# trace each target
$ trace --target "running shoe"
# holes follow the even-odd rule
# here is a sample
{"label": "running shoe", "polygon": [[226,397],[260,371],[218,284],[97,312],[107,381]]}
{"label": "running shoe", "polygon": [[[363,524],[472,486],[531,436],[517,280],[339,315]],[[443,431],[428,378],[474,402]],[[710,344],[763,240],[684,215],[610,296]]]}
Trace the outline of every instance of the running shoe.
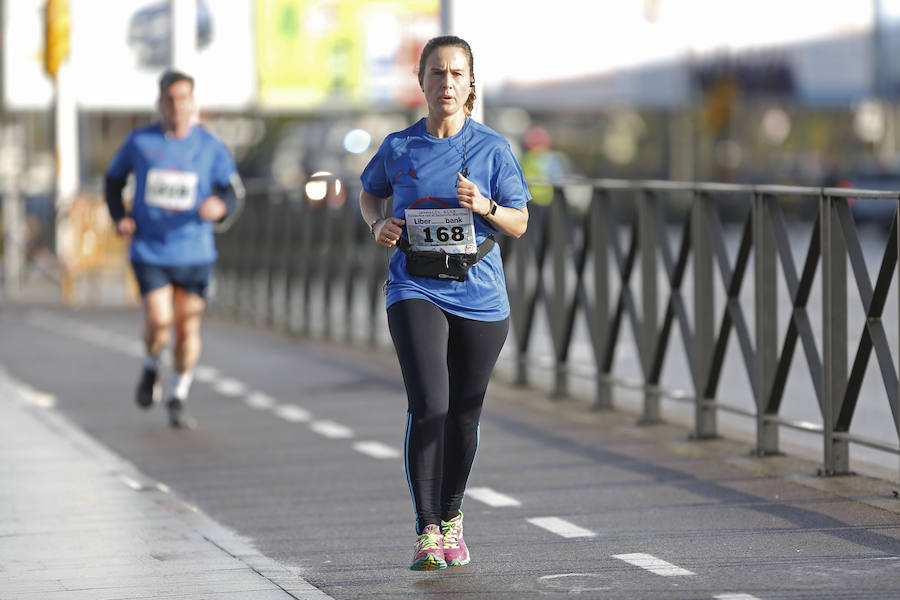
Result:
{"label": "running shoe", "polygon": [[176,397],[172,397],[167,400],[166,405],[168,413],[170,426],[174,428],[185,429],[195,429],[197,424],[196,420],[185,412],[185,408],[184,401]]}
{"label": "running shoe", "polygon": [[425,527],[416,542],[413,561],[410,568],[417,571],[434,570],[446,568],[447,564],[444,559],[443,541],[440,528],[437,525],[431,524]]}
{"label": "running shoe", "polygon": [[157,400],[159,396],[159,385],[157,379],[158,373],[154,370],[148,369],[144,367],[139,383],[136,390],[136,402],[138,406],[144,409],[149,409]]}
{"label": "running shoe", "polygon": [[441,530],[443,537],[443,546],[444,558],[447,566],[460,566],[468,564],[471,559],[465,542],[463,538],[463,514],[460,510],[458,515],[449,521],[441,521]]}

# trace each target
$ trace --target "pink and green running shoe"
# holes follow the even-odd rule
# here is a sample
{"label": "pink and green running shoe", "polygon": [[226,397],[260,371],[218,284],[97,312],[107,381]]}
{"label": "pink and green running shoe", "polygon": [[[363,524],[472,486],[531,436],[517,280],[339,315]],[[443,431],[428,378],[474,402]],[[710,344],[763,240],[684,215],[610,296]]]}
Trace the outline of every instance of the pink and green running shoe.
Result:
{"label": "pink and green running shoe", "polygon": [[430,524],[425,527],[416,542],[414,558],[410,568],[413,570],[420,571],[444,569],[448,566],[444,556],[444,543],[440,528],[434,524]]}
{"label": "pink and green running shoe", "polygon": [[465,542],[463,538],[463,513],[460,511],[457,516],[450,520],[441,522],[441,531],[443,535],[443,553],[445,562],[449,566],[460,566],[468,564],[471,559]]}

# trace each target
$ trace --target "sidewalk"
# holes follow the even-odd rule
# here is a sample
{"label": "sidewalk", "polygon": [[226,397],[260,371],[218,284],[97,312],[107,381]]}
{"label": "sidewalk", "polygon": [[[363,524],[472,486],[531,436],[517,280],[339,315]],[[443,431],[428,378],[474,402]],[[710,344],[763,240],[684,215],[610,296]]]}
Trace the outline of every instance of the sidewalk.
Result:
{"label": "sidewalk", "polygon": [[171,494],[165,486],[148,480],[130,464],[105,449],[51,408],[53,398],[43,397],[16,384],[0,367],[0,600],[74,599],[97,600],[128,598],[213,598],[296,599],[309,600],[330,598],[289,569],[266,558],[239,537]]}
{"label": "sidewalk", "polygon": [[[52,408],[52,399],[16,384],[0,367],[0,600],[151,598],[292,598],[307,600],[331,598],[302,579],[298,571],[260,555],[248,542],[178,498],[164,486],[140,473],[133,465],[101,446]],[[817,477],[815,462],[791,455],[758,458],[747,452],[752,445],[726,437],[701,442],[689,441],[685,427],[673,423],[638,427],[635,415],[620,411],[595,412],[582,400],[550,400],[544,392],[513,387],[498,380],[491,387],[491,410],[497,415],[517,415],[512,427],[547,426],[540,413],[551,413],[555,430],[577,429],[572,439],[549,429],[547,435],[560,441],[583,439],[578,449],[592,449],[619,462],[612,484],[623,484],[621,492],[632,498],[630,488],[687,492],[693,500],[670,513],[689,519],[693,511],[719,508],[753,517],[736,530],[769,535],[773,518],[783,545],[749,554],[749,568],[765,569],[771,556],[793,556],[783,544],[801,543],[824,549],[823,540],[837,546],[832,562],[860,577],[859,552],[880,561],[889,536],[897,537],[894,515],[900,514],[900,501],[893,494],[898,482],[861,476]],[[354,578],[339,570],[336,587],[344,586],[348,597],[368,597],[373,587],[384,597],[421,597],[420,578],[401,566],[385,572],[388,579],[373,578],[371,569]],[[508,556],[485,557],[482,564],[495,560],[496,572],[463,571],[446,578],[424,580],[461,598],[479,593],[458,584],[465,578],[509,587],[523,574],[508,571]],[[638,527],[631,531],[613,528],[602,539],[599,559],[609,561],[614,545],[632,553],[654,529]],[[646,547],[666,549],[682,543],[678,523],[665,521],[665,501],[653,504],[665,539],[653,539]],[[395,358],[357,348],[343,348],[347,354],[391,369]],[[302,554],[323,553],[314,538],[286,533]],[[614,514],[627,521],[628,504],[619,505],[609,496],[601,522]],[[615,571],[619,585],[641,589],[633,572]],[[697,533],[718,540],[719,531],[714,527]],[[503,524],[516,523],[523,514],[499,519]],[[708,581],[727,591],[714,571]],[[715,494],[694,493],[711,486],[721,489]],[[688,568],[702,561],[696,556],[686,556]],[[608,561],[598,575],[612,578]],[[526,565],[525,574],[547,574]],[[863,544],[870,534],[882,544]],[[800,485],[825,493],[806,494]],[[582,461],[588,469],[596,469],[593,461]],[[567,549],[553,545],[561,557]],[[665,482],[677,475],[674,487]],[[891,560],[898,554],[890,544]],[[304,518],[317,518],[312,510]],[[332,501],[326,492],[317,495]]]}

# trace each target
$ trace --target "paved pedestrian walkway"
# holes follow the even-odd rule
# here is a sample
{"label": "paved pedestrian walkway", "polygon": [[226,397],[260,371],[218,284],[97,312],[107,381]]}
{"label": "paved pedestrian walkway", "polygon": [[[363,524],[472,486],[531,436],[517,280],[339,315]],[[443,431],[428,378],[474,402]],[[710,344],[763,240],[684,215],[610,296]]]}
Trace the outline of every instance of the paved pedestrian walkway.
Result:
{"label": "paved pedestrian walkway", "polygon": [[[528,500],[523,509],[501,514],[498,503],[475,504],[482,553],[473,567],[427,578],[406,569],[409,534],[384,536],[400,529],[396,518],[360,541],[365,549],[387,541],[388,557],[365,569],[345,558],[346,549],[327,545],[348,538],[355,523],[334,534],[325,506],[352,502],[345,483],[369,485],[386,471],[349,447],[349,439],[332,440],[335,459],[323,465],[300,463],[304,452],[318,452],[319,433],[304,435],[305,420],[241,402],[207,402],[200,431],[210,435],[192,447],[211,450],[178,480],[161,477],[187,497],[200,471],[220,462],[222,448],[244,452],[244,468],[218,471],[215,490],[195,496],[212,515],[216,503],[240,531],[270,532],[266,554],[287,561],[283,565],[257,551],[249,540],[219,524],[83,432],[52,406],[53,400],[14,381],[0,366],[0,600],[163,598],[294,598],[302,600],[330,598],[301,577],[302,574],[339,598],[403,597],[530,598],[579,594],[592,586],[613,598],[802,598],[813,580],[817,598],[843,598],[848,585],[871,585],[854,597],[881,598],[896,587],[897,482],[866,477],[817,477],[815,462],[789,455],[759,459],[748,452],[749,444],[725,439],[689,442],[686,428],[673,424],[637,426],[635,415],[619,411],[592,412],[582,400],[548,400],[546,393],[506,385],[499,376],[492,385],[488,420],[496,453],[482,456],[483,481]],[[306,382],[303,400],[312,413],[326,414],[323,404],[337,399],[328,414],[358,427],[360,381],[371,391],[371,370],[312,381],[301,374],[330,363],[299,351],[285,358],[286,351],[268,336],[235,350],[246,332],[210,327],[206,332],[224,373],[240,374],[234,360],[271,352],[252,367],[276,397],[286,398],[298,380]],[[5,320],[7,340],[17,339],[16,355],[34,380],[54,379],[56,393],[73,396],[65,401],[94,404],[78,413],[88,428],[109,409],[92,391],[90,371],[98,362],[74,360],[74,352],[91,353],[89,336],[68,345],[65,336],[40,336],[34,331],[58,331],[64,322],[41,315],[42,329],[15,328],[18,317]],[[245,445],[256,431],[297,451],[280,453],[276,468],[299,463],[298,469],[273,473],[267,488],[262,477],[241,479],[250,470],[269,463],[268,448]],[[272,511],[303,489],[304,479],[329,482],[326,488],[309,487],[295,508],[254,523],[261,506]],[[396,368],[388,352],[377,358],[362,349],[345,349],[348,365],[368,362],[372,370]],[[658,556],[680,561],[664,567],[697,576],[691,590],[652,570]],[[392,480],[371,497],[374,512],[407,500]],[[535,462],[527,478],[509,468],[503,458],[518,452]],[[506,547],[502,531],[521,531],[531,545],[528,553]],[[599,535],[569,538],[571,524],[554,517],[573,515]],[[149,449],[170,449],[160,438],[122,453],[138,463]],[[135,435],[139,428],[108,425],[106,442]],[[228,425],[239,420],[247,426],[243,444],[210,443],[224,440],[240,442]],[[27,357],[40,353],[54,368],[42,373]],[[286,369],[274,356],[293,368],[282,387],[274,374]],[[347,472],[334,482],[322,476],[338,465]],[[399,388],[384,386],[369,394],[396,397]],[[584,556],[598,565],[594,571],[574,561]],[[70,394],[67,377],[81,377]],[[666,582],[645,581],[643,570]],[[277,486],[286,471],[293,484]],[[572,500],[562,513],[548,512]],[[126,418],[137,420],[129,402]],[[370,517],[358,510],[356,524]],[[60,356],[75,364],[62,367]]]}
{"label": "paved pedestrian walkway", "polygon": [[100,600],[128,598],[242,599],[269,600],[293,598],[307,600],[330,598],[287,568],[266,558],[234,533],[222,527],[160,485],[148,481],[134,467],[95,442],[50,407],[52,399],[17,385],[0,367],[0,600]]}

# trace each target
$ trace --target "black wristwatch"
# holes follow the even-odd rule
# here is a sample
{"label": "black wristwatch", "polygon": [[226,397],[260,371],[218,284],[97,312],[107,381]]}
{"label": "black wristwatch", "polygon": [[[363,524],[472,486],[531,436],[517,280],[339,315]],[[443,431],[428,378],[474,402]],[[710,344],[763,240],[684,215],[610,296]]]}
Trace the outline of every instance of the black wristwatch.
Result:
{"label": "black wristwatch", "polygon": [[497,208],[498,204],[495,201],[491,200],[491,208],[489,212],[489,215],[494,216],[496,213]]}

